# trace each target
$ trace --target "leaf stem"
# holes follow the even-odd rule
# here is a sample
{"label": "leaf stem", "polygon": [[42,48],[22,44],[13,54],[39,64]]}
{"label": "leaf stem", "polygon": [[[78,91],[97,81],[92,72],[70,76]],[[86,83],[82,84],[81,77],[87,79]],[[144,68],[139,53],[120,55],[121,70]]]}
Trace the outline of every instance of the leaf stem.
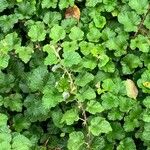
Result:
{"label": "leaf stem", "polygon": [[150,4],[146,13],[143,17],[138,27],[138,29],[136,33],[135,31],[134,38],[135,38],[139,32],[146,18],[149,13],[150,9]]}

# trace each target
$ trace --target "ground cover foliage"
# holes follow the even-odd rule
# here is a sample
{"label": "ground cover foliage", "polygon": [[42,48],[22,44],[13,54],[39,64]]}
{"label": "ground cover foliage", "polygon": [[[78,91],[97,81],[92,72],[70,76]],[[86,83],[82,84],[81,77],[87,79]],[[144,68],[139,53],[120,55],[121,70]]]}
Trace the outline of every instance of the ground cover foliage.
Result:
{"label": "ground cover foliage", "polygon": [[150,46],[150,25],[149,0],[0,0],[0,104],[0,150],[104,150],[150,150]]}

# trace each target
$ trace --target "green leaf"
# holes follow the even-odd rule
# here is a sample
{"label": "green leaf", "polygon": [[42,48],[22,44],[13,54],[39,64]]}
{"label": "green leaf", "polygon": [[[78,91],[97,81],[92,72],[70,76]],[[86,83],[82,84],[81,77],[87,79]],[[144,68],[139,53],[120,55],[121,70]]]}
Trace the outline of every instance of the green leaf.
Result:
{"label": "green leaf", "polygon": [[26,150],[31,149],[32,145],[31,141],[26,137],[25,136],[18,133],[15,133],[12,140],[12,150],[20,150],[21,147],[21,150]]}
{"label": "green leaf", "polygon": [[143,103],[146,108],[150,108],[150,96],[147,96],[143,101]]}
{"label": "green leaf", "polygon": [[51,1],[47,0],[42,0],[42,4],[41,2],[42,8],[51,8],[49,7],[56,8],[57,6],[57,4],[58,0],[49,0]]}
{"label": "green leaf", "polygon": [[104,93],[101,97],[102,101],[102,105],[104,108],[105,109],[110,109],[118,107],[119,103],[119,98],[116,96],[110,93]]}
{"label": "green leaf", "polygon": [[83,72],[81,73],[76,77],[75,84],[79,85],[77,86],[82,86],[83,87],[93,80],[94,78],[93,74],[87,72]]}
{"label": "green leaf", "polygon": [[94,150],[103,150],[105,146],[106,143],[104,138],[102,137],[94,137],[94,138],[91,143],[91,148]]}
{"label": "green leaf", "polygon": [[86,6],[90,7],[94,7],[98,4],[102,2],[102,0],[93,0],[95,1],[91,0],[87,0],[86,2]]}
{"label": "green leaf", "polygon": [[140,20],[140,16],[137,15],[136,12],[132,11],[121,11],[123,12],[119,13],[118,17],[118,21],[122,24],[124,25],[124,30],[128,32],[133,32],[131,31],[136,32],[137,32],[138,28],[138,23],[139,25],[141,18]]}
{"label": "green leaf", "polygon": [[150,78],[150,68],[149,70],[145,70],[141,76],[141,78],[137,81],[139,88],[141,88],[144,93],[150,93],[150,88],[149,84]]}
{"label": "green leaf", "polygon": [[146,17],[146,19],[145,19],[143,24],[145,25],[147,29],[150,29],[150,15],[149,13]]}
{"label": "green leaf", "polygon": [[10,15],[7,16],[7,15],[0,16],[0,26],[2,30],[2,31],[6,33],[7,32],[14,27],[14,25],[18,22],[19,18],[20,17],[15,14],[12,14]]}
{"label": "green leaf", "polygon": [[142,139],[145,141],[150,141],[150,123],[145,123],[144,126],[144,131],[142,133]]}
{"label": "green leaf", "polygon": [[101,104],[97,101],[93,100],[89,100],[91,101],[87,102],[87,105],[86,110],[92,114],[101,113],[103,110],[104,112],[104,109]]}
{"label": "green leaf", "polygon": [[144,122],[150,122],[150,109],[145,109],[147,110],[143,111],[142,116]]}
{"label": "green leaf", "polygon": [[104,7],[108,13],[109,12],[110,12],[114,10],[117,5],[117,0],[103,0]]}
{"label": "green leaf", "polygon": [[22,96],[18,93],[14,94],[12,94],[9,96],[4,98],[4,107],[7,108],[8,108],[12,111],[21,112],[22,110],[22,104],[23,106],[22,101]]}
{"label": "green leaf", "polygon": [[141,0],[143,1],[139,0],[130,0],[129,2],[129,6],[133,9],[139,14],[145,14],[148,10],[149,3],[148,0]]}
{"label": "green leaf", "polygon": [[61,20],[62,17],[60,13],[55,11],[51,12],[53,11],[49,11],[45,13],[43,17],[43,22],[49,26],[50,28],[57,24],[58,24],[59,20]]}
{"label": "green leaf", "polygon": [[34,69],[28,74],[27,79],[27,84],[31,91],[36,92],[34,91],[40,90],[42,89],[45,84],[46,84],[47,80],[48,71],[46,66],[40,66]]}
{"label": "green leaf", "polygon": [[64,1],[65,0],[60,0],[59,3],[59,8],[62,9],[70,7],[68,6],[73,6],[74,4],[74,0],[70,0]]}
{"label": "green leaf", "polygon": [[90,86],[86,86],[80,89],[78,94],[76,96],[78,100],[82,102],[83,101],[87,99],[87,100],[94,99],[96,98],[96,94],[93,88],[89,87]]}
{"label": "green leaf", "polygon": [[37,23],[36,21],[34,25],[31,25],[30,29],[29,30],[28,35],[31,39],[33,42],[39,41],[43,41],[45,38],[46,34],[45,25],[44,26],[43,22],[38,21]]}
{"label": "green leaf", "polygon": [[150,42],[148,38],[149,37],[146,37],[142,35],[138,35],[136,38],[131,40],[131,44],[130,45],[131,49],[135,50],[137,48],[141,51],[145,53],[148,53],[150,48]]}
{"label": "green leaf", "polygon": [[56,106],[58,104],[64,100],[61,94],[61,93],[58,92],[57,89],[53,88],[45,88],[43,92],[44,96],[43,94],[42,101],[42,105],[43,105],[45,109],[49,109]]}
{"label": "green leaf", "polygon": [[44,44],[43,51],[44,51],[48,53],[48,55],[45,59],[44,64],[47,65],[53,65],[58,63],[60,61],[58,59],[56,50],[54,46],[49,44],[45,45]]}
{"label": "green leaf", "polygon": [[90,54],[91,50],[94,48],[94,44],[89,42],[83,41],[82,40],[79,44],[80,49],[83,55],[85,55],[85,56]]}
{"label": "green leaf", "polygon": [[1,12],[9,6],[9,2],[8,4],[7,0],[0,0],[0,12]]}
{"label": "green leaf", "polygon": [[75,26],[72,28],[71,29],[71,34],[70,32],[69,36],[71,40],[76,40],[81,41],[83,39],[84,33],[79,27]]}
{"label": "green leaf", "polygon": [[4,53],[0,51],[0,55],[1,53],[0,58],[0,69],[3,69],[7,67],[9,62],[10,56],[8,54],[4,54]]}
{"label": "green leaf", "polygon": [[60,40],[64,39],[66,35],[66,33],[64,29],[62,29],[64,28],[58,25],[54,25],[56,26],[52,27],[50,34],[50,38],[51,38],[55,41],[53,42],[58,42]]}
{"label": "green leaf", "polygon": [[64,42],[63,42],[61,46],[63,47],[63,50],[64,52],[67,51],[65,52],[72,51],[78,50],[78,43],[76,41],[72,41],[70,42],[66,41]]}
{"label": "green leaf", "polygon": [[109,57],[105,54],[103,54],[98,57],[100,57],[99,60],[98,66],[99,68],[104,67],[109,61]]}
{"label": "green leaf", "polygon": [[84,134],[80,131],[76,132],[78,131],[75,131],[69,134],[69,139],[67,145],[68,150],[82,150],[82,146],[84,143]]}
{"label": "green leaf", "polygon": [[101,35],[100,31],[96,28],[92,27],[94,28],[90,28],[89,33],[88,32],[87,37],[88,41],[93,42],[98,42],[101,36]]}
{"label": "green leaf", "polygon": [[16,50],[17,55],[18,54],[20,59],[24,62],[27,63],[30,59],[32,55],[33,51],[34,52],[32,47],[26,46],[28,47],[22,46],[21,47],[17,47]]}
{"label": "green leaf", "polygon": [[132,138],[126,137],[128,138],[126,138],[122,140],[117,148],[117,150],[124,150],[128,149],[132,150],[136,150],[136,146]]}
{"label": "green leaf", "polygon": [[80,63],[81,61],[81,57],[77,52],[71,51],[67,51],[66,53],[66,50],[63,54],[64,59],[63,60],[63,64],[67,67],[73,67],[71,66],[76,65]]}
{"label": "green leaf", "polygon": [[7,124],[8,119],[7,115],[6,115],[2,113],[0,113],[0,127],[8,125]]}
{"label": "green leaf", "polygon": [[21,45],[21,41],[19,37],[18,39],[18,34],[16,32],[12,32],[12,33],[6,35],[4,39],[0,41],[0,50],[1,48],[0,53],[1,51],[3,55],[3,53],[6,54],[7,54],[7,52],[12,50]]}
{"label": "green leaf", "polygon": [[25,118],[21,113],[16,115],[13,117],[13,124],[14,122],[13,126],[17,132],[20,132],[24,129],[28,129],[30,125],[29,119],[28,121],[27,118]]}
{"label": "green leaf", "polygon": [[123,74],[132,74],[137,67],[141,67],[142,65],[142,64],[139,57],[133,54],[127,54],[122,60],[121,62]]}
{"label": "green leaf", "polygon": [[68,125],[72,125],[74,122],[79,120],[79,116],[77,110],[73,109],[69,109],[71,110],[67,110],[63,115],[61,120],[62,124],[64,122]]}
{"label": "green leaf", "polygon": [[104,16],[94,16],[94,20],[93,20],[96,27],[102,29],[105,25],[106,24],[106,20]]}
{"label": "green leaf", "polygon": [[108,134],[111,130],[112,132],[112,129],[109,122],[104,119],[105,118],[99,117],[93,117],[95,118],[91,119],[90,123],[89,130],[94,136],[98,136],[103,133],[104,133]]}
{"label": "green leaf", "polygon": [[125,132],[120,123],[116,122],[113,122],[112,124],[111,122],[112,132],[110,132],[107,136],[108,140],[111,142],[113,142],[115,140],[122,140],[125,136]]}

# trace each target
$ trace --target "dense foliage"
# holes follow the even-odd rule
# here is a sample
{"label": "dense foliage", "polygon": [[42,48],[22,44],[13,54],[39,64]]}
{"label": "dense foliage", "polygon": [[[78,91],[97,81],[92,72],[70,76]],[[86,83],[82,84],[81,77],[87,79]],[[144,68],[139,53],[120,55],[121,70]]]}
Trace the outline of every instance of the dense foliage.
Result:
{"label": "dense foliage", "polygon": [[0,150],[104,150],[150,150],[150,46],[150,4],[149,0],[0,0],[0,104]]}

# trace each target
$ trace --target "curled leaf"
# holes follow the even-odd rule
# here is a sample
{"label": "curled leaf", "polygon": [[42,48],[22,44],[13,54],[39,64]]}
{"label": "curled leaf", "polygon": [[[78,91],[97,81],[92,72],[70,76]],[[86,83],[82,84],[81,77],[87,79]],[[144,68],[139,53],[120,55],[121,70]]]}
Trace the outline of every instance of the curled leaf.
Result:
{"label": "curled leaf", "polygon": [[131,79],[127,79],[125,82],[126,89],[127,95],[127,96],[131,98],[136,99],[136,98],[138,94],[138,90],[135,84]]}
{"label": "curled leaf", "polygon": [[73,17],[77,19],[78,21],[80,18],[80,9],[75,5],[72,7],[67,8],[65,14],[65,18],[69,18]]}

